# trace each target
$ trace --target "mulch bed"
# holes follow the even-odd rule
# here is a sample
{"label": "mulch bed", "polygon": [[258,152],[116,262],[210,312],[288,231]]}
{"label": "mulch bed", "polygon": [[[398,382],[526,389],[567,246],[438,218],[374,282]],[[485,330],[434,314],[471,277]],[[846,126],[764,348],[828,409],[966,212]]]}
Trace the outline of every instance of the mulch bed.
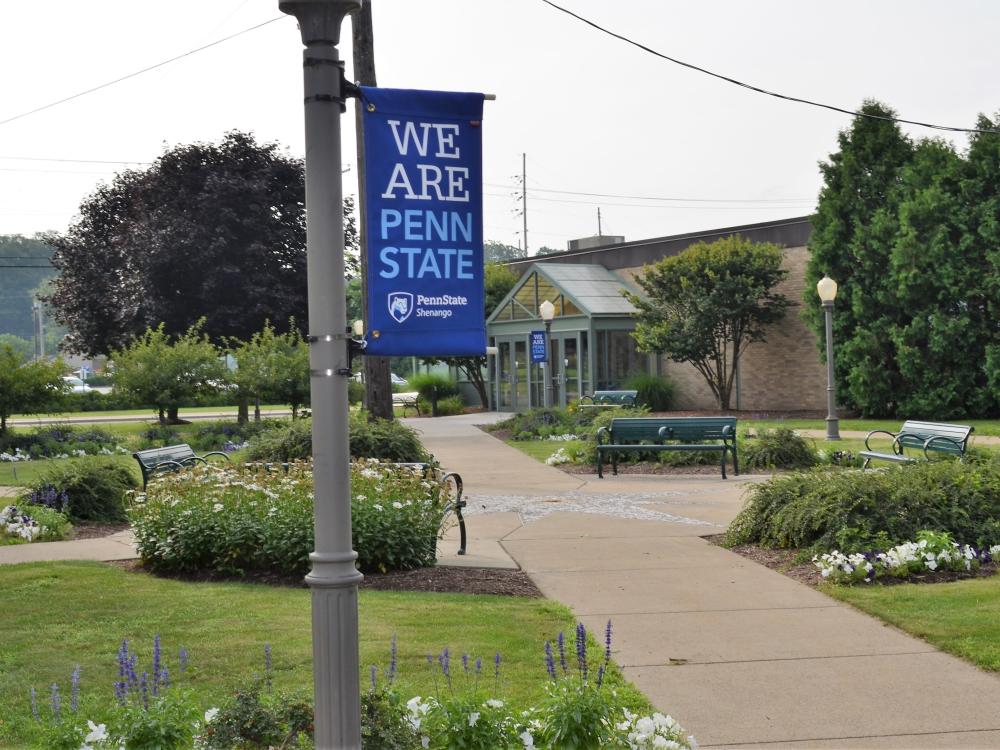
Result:
{"label": "mulch bed", "polygon": [[[810,562],[797,562],[799,550],[765,548],[755,545],[741,545],[728,549],[738,554],[809,586],[816,587],[824,581],[818,569]],[[990,577],[998,572],[997,562],[984,563],[976,570],[968,572],[937,571],[901,578],[886,576],[880,578],[872,584],[856,584],[859,585],[896,585],[906,583],[924,584],[943,583],[976,578]],[[710,542],[721,547],[725,534],[702,537]]]}
{"label": "mulch bed", "polygon": [[[539,598],[543,595],[523,571],[506,569],[451,567],[435,567],[385,573],[367,573],[361,585],[361,589],[510,596]],[[186,575],[159,575],[161,577],[190,582],[235,582],[252,583],[299,588],[307,587],[303,576],[295,576],[264,574],[252,574],[244,576],[227,576],[215,573],[199,573]],[[132,573],[151,575],[137,559],[109,563]]]}
{"label": "mulch bed", "polygon": [[90,539],[104,537],[129,529],[131,525],[127,522],[119,523],[82,523],[74,525],[72,539],[77,540]]}

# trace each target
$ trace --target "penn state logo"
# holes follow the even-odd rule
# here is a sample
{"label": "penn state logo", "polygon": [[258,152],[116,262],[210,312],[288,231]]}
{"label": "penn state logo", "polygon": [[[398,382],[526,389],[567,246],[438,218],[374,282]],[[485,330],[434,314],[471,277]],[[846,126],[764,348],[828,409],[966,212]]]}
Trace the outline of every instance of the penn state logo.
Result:
{"label": "penn state logo", "polygon": [[412,314],[413,306],[413,294],[406,292],[393,292],[388,294],[388,307],[390,315],[398,323],[403,323]]}

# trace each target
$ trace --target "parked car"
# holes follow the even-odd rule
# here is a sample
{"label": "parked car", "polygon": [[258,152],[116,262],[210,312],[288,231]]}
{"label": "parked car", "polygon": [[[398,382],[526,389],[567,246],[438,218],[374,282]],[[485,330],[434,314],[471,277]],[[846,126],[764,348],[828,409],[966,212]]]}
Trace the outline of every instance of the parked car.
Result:
{"label": "parked car", "polygon": [[73,393],[85,393],[94,390],[81,379],[79,377],[71,376],[64,376],[63,379],[69,386],[69,390]]}
{"label": "parked car", "polygon": [[[390,373],[390,381],[393,386],[401,386],[406,385],[407,381],[394,373]],[[359,382],[363,382],[363,375],[360,371],[352,376],[353,380]]]}

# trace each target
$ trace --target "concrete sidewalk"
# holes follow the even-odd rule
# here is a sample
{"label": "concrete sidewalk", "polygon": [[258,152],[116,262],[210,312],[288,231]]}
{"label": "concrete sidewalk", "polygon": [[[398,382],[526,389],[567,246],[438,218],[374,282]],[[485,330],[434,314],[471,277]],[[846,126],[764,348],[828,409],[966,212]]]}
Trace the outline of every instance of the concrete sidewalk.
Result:
{"label": "concrete sidewalk", "polygon": [[[811,748],[1000,748],[1000,680],[797,582],[705,541],[700,535],[720,532],[742,505],[742,491],[759,477],[724,480],[705,476],[621,477],[599,481],[595,476],[551,477],[542,465],[515,450],[484,442],[467,417],[439,418],[422,430],[425,443],[445,465],[463,473],[468,497],[490,510],[502,510],[505,523],[515,511],[523,523],[500,537],[500,544],[530,575],[545,595],[568,604],[591,631],[600,632],[610,618],[614,629],[614,654],[625,673],[660,709],[673,715],[706,747]],[[504,524],[471,510],[469,528]],[[521,477],[544,490],[532,494],[521,484]]]}

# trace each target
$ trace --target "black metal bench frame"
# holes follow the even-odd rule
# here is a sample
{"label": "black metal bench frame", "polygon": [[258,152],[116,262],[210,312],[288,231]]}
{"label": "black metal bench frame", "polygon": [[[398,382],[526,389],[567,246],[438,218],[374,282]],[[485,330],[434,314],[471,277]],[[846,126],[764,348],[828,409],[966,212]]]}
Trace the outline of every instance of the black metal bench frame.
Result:
{"label": "black metal bench frame", "polygon": [[613,408],[627,406],[635,406],[638,394],[635,390],[595,390],[593,394],[583,396],[579,399],[578,408]]}
{"label": "black metal bench frame", "polygon": [[[143,481],[143,491],[147,488],[149,479],[156,474],[180,470],[191,467],[199,463],[208,463],[208,456],[221,456],[230,461],[228,454],[220,451],[213,451],[200,455],[195,454],[189,444],[178,444],[178,445],[142,450],[136,452],[131,455],[139,464]],[[170,456],[161,460],[155,460],[158,455]]]}
{"label": "black metal bench frame", "polygon": [[[914,463],[920,459],[905,454],[905,448],[922,450],[924,459],[929,459],[931,453],[937,453],[954,455],[963,461],[968,446],[968,442],[974,430],[973,426],[911,420],[907,420],[896,433],[884,430],[874,430],[868,433],[865,440],[865,450],[858,453],[864,460],[863,468],[868,469],[872,460],[882,460],[901,464]],[[882,435],[892,438],[891,453],[875,451],[870,447],[870,439],[876,435]]]}
{"label": "black metal bench frame", "polygon": [[[603,478],[603,454],[610,454],[613,474],[618,475],[618,454],[625,452],[699,451],[720,452],[720,466],[722,478],[727,480],[726,467],[726,454],[732,453],[734,475],[739,475],[738,456],[736,442],[736,417],[716,418],[692,417],[688,418],[629,418],[612,420],[611,426],[599,428],[597,435],[597,472],[599,478]],[[638,427],[643,436],[623,438],[634,440],[655,440],[652,444],[644,443],[602,442],[602,436],[607,436],[609,441],[614,441],[615,422],[622,422],[621,431],[629,433],[628,426]],[[667,440],[688,440],[721,440],[717,443],[663,443]],[[683,435],[674,435],[679,431]]]}

